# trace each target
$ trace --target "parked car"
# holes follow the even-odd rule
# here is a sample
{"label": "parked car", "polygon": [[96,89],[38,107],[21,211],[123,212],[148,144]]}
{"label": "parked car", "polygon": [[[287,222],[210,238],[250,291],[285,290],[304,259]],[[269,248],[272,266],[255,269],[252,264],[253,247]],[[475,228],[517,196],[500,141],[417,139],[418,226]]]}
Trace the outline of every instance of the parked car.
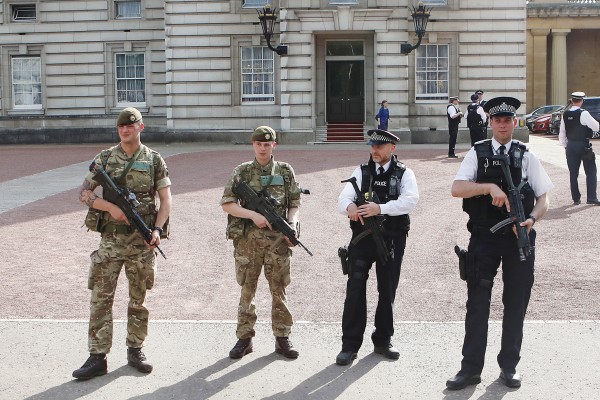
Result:
{"label": "parked car", "polygon": [[[588,111],[596,120],[600,122],[600,96],[596,96],[592,97],[585,97],[582,108]],[[552,115],[550,125],[549,133],[558,135],[563,112],[569,109],[571,105],[570,99],[569,101],[561,110],[555,111]]]}
{"label": "parked car", "polygon": [[553,113],[553,112],[558,110],[564,106],[562,105],[546,105],[539,107],[534,110],[530,113],[524,116],[526,125],[530,131],[533,131],[534,120],[539,117],[544,115]]}
{"label": "parked car", "polygon": [[550,124],[552,116],[552,114],[545,114],[534,119],[531,124],[530,131],[533,133],[539,133],[548,134],[550,130]]}

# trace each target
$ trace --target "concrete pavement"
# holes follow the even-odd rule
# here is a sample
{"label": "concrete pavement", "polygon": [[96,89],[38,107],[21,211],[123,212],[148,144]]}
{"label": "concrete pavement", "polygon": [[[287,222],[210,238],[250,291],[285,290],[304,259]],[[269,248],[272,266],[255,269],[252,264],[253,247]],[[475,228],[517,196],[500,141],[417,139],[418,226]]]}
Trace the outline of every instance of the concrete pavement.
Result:
{"label": "concrete pavement", "polygon": [[113,349],[108,358],[109,374],[82,382],[71,380],[71,372],[85,362],[85,337],[86,323],[82,321],[0,321],[0,360],[0,399],[105,399],[109,400],[132,399],[363,399],[595,399],[600,393],[600,383],[597,378],[600,366],[600,323],[596,321],[548,322],[527,322],[525,328],[526,343],[519,368],[523,376],[523,386],[519,389],[509,389],[500,382],[495,357],[499,349],[500,323],[491,323],[487,358],[481,384],[455,392],[445,390],[445,380],[458,371],[463,330],[462,322],[434,323],[404,322],[396,324],[395,344],[402,354],[398,361],[389,361],[374,353],[368,335],[355,363],[346,367],[337,366],[334,361],[339,348],[340,324],[297,323],[291,340],[301,353],[297,360],[288,360],[274,353],[274,343],[269,324],[259,323],[252,353],[237,361],[227,358],[228,351],[233,345],[231,333],[235,328],[231,321],[151,321],[145,353],[156,366],[151,374],[145,375],[126,365],[125,322],[117,321]]}

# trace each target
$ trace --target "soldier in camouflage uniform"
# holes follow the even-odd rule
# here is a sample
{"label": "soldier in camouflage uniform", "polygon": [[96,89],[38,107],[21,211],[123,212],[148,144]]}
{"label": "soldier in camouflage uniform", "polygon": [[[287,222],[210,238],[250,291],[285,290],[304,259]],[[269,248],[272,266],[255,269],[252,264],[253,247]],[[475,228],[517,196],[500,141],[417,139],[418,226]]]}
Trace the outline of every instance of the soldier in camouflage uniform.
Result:
{"label": "soldier in camouflage uniform", "polygon": [[254,325],[257,319],[256,309],[254,299],[258,280],[263,266],[272,296],[272,308],[271,313],[273,334],[276,338],[275,351],[285,357],[295,359],[299,354],[288,339],[293,323],[292,316],[286,304],[286,288],[290,282],[290,269],[291,243],[282,233],[273,230],[266,218],[258,213],[243,207],[238,198],[233,192],[234,185],[241,181],[247,182],[252,188],[258,191],[265,189],[280,202],[277,211],[295,229],[298,225],[298,208],[300,204],[300,191],[292,167],[286,163],[274,161],[272,153],[276,145],[276,133],[272,128],[265,126],[257,127],[252,136],[252,142],[255,154],[255,160],[241,164],[235,168],[225,188],[220,204],[228,215],[227,238],[233,240],[236,272],[236,279],[241,288],[236,336],[239,339],[229,354],[230,358],[237,359],[253,351],[252,339],[255,335]]}
{"label": "soldier in camouflage uniform", "polygon": [[[98,183],[94,181],[92,171],[87,175],[79,191],[79,200],[90,208],[85,226],[102,233],[99,249],[92,253],[88,284],[91,294],[90,316],[88,342],[90,356],[81,368],[73,371],[73,377],[83,380],[108,373],[106,355],[112,346],[113,323],[112,308],[118,277],[123,266],[129,283],[129,297],[127,330],[128,364],[145,373],[151,372],[153,367],[147,360],[141,349],[147,335],[148,311],[145,305],[146,291],[153,287],[155,272],[155,256],[154,247],[160,245],[161,237],[166,237],[164,232],[171,208],[170,181],[166,164],[161,156],[141,143],[140,136],[144,126],[140,112],[134,108],[126,108],[119,114],[117,122],[120,144],[103,151],[95,157],[94,164],[103,167],[117,186],[126,187],[135,194],[140,204],[136,209],[153,230],[151,243],[146,243],[142,235],[132,227],[119,207],[94,193]],[[160,208],[157,208],[156,195],[160,199]]]}

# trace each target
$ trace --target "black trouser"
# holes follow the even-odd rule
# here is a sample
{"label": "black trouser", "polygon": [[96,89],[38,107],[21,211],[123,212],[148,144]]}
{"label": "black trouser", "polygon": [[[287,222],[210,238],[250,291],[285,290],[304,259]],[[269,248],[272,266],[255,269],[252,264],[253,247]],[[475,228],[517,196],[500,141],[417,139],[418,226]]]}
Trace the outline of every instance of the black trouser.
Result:
{"label": "black trouser", "polygon": [[375,330],[372,335],[372,340],[375,346],[387,346],[394,333],[393,309],[400,273],[402,260],[406,243],[406,234],[386,240],[389,249],[393,244],[394,258],[384,265],[377,261],[376,248],[371,236],[364,237],[358,243],[350,245],[349,256],[349,265],[350,270],[348,274],[347,289],[342,320],[342,351],[358,351],[362,345],[367,319],[367,310],[366,287],[369,271],[373,262],[376,262],[376,269],[377,285],[379,297],[375,315]]}
{"label": "black trouser", "polygon": [[458,124],[449,123],[448,127],[449,131],[449,140],[448,155],[451,156],[455,155],[455,148],[457,139],[458,131]]}
{"label": "black trouser", "polygon": [[[504,286],[502,300],[504,307],[501,346],[497,359],[499,366],[509,372],[514,372],[520,359],[524,320],[534,280],[534,271],[535,251],[523,263],[519,259],[516,237],[512,231],[505,235],[492,234],[486,229],[474,229],[470,241],[468,250],[475,264],[477,278],[467,282],[468,291],[467,310],[465,321],[465,335],[462,352],[461,372],[467,374],[480,374],[483,368],[487,344],[488,326],[492,288],[483,284],[481,279],[492,282],[502,261],[502,278]],[[531,246],[535,245],[536,232],[532,229],[529,235]]]}
{"label": "black trouser", "polygon": [[583,162],[584,170],[586,177],[587,200],[597,200],[597,170],[596,161],[591,159],[583,159],[584,150],[588,145],[588,141],[577,141],[569,140],[566,149],[566,156],[570,177],[570,188],[573,201],[580,201],[581,197],[578,184],[578,176],[581,163]]}
{"label": "black trouser", "polygon": [[484,126],[476,126],[474,127],[469,127],[471,146],[474,146],[475,143],[479,141],[483,140],[486,138],[486,134],[484,132]]}

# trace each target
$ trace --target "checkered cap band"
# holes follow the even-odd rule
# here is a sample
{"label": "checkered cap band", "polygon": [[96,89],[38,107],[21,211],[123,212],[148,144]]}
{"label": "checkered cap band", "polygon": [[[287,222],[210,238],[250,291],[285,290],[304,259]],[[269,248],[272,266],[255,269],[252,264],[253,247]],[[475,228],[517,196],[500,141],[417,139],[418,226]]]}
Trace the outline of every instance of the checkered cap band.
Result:
{"label": "checkered cap band", "polygon": [[516,112],[516,108],[503,102],[501,104],[490,108],[489,113],[491,115],[495,115],[501,113],[506,113],[515,114]]}
{"label": "checkered cap band", "polygon": [[375,141],[384,142],[395,143],[396,141],[390,137],[386,135],[382,135],[375,132],[370,137],[370,141]]}

